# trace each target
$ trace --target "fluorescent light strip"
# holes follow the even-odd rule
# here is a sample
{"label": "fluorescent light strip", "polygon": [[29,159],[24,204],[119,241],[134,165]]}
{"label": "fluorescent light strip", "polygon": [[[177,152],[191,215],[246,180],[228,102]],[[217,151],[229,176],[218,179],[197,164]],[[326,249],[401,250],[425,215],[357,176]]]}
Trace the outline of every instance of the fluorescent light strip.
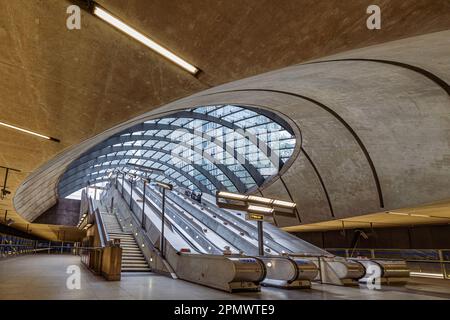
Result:
{"label": "fluorescent light strip", "polygon": [[410,215],[406,213],[392,212],[388,212],[388,214],[395,215],[408,216]]}
{"label": "fluorescent light strip", "polygon": [[417,217],[430,218],[432,217],[428,215],[418,214],[410,214],[410,216],[415,217]]}
{"label": "fluorescent light strip", "polygon": [[26,133],[32,135],[45,139],[57,142],[60,142],[60,140],[55,138],[43,135],[32,131],[14,126],[3,122],[0,122],[0,125],[6,127]]}
{"label": "fluorescent light strip", "polygon": [[274,212],[274,210],[273,208],[263,207],[259,206],[249,205],[247,209],[248,212],[258,213],[262,213],[269,214]]}
{"label": "fluorescent light strip", "polygon": [[408,213],[394,212],[390,211],[392,212],[388,212],[388,214],[395,215],[409,216],[414,217],[431,218],[432,218],[432,216],[420,214]]}
{"label": "fluorescent light strip", "polygon": [[182,59],[173,53],[152,40],[138,31],[121,21],[99,6],[95,5],[93,10],[93,14],[118,29],[122,31],[128,35],[151,49],[173,62],[187,71],[194,75],[198,73],[199,69]]}
{"label": "fluorescent light strip", "polygon": [[248,201],[264,204],[268,205],[272,204],[274,200],[272,199],[256,196],[251,195],[249,196],[248,197]]}
{"label": "fluorescent light strip", "polygon": [[290,208],[292,209],[296,207],[296,203],[292,202],[285,201],[279,200],[274,200],[273,205],[276,206],[286,208]]}
{"label": "fluorescent light strip", "polygon": [[221,198],[232,200],[237,200],[246,201],[248,198],[248,196],[240,194],[233,193],[224,191],[221,191],[217,193],[217,196]]}
{"label": "fluorescent light strip", "polygon": [[442,279],[444,278],[443,274],[430,273],[416,272],[410,272],[410,276],[418,277],[435,278]]}

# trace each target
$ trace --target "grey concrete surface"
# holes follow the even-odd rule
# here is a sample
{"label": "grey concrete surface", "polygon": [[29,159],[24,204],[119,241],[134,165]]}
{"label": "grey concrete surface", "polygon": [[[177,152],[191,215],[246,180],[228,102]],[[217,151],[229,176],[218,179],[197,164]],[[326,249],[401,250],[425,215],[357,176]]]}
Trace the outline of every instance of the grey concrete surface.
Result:
{"label": "grey concrete surface", "polygon": [[[294,201],[298,203],[302,222],[309,223],[358,215],[420,205],[450,198],[450,99],[445,90],[433,81],[416,71],[401,67],[367,61],[338,61],[315,64],[297,65],[216,87],[177,101],[118,126],[63,153],[33,173],[20,187],[14,199],[16,209],[28,219],[33,220],[56,201],[56,184],[65,167],[91,146],[126,127],[171,111],[201,105],[228,103],[257,106],[278,112],[296,125],[302,134],[302,150],[298,150],[296,157],[280,173]],[[428,55],[441,58],[434,61],[427,61],[426,66],[436,63],[435,68],[440,68],[440,61],[450,55],[450,46],[441,46],[442,42],[448,43],[450,30],[397,42],[386,43],[377,47],[377,52],[386,58],[393,49],[397,60],[401,60],[401,51],[407,61],[411,61],[410,54],[415,55],[415,61],[427,59]],[[260,190],[265,196],[286,198],[286,189],[278,182],[271,187],[269,183]],[[279,221],[281,225],[297,224],[299,220],[292,218]],[[422,47],[420,51],[409,51],[413,46]],[[441,68],[441,74],[450,72],[447,68]],[[377,189],[376,176],[380,185],[380,194]],[[327,192],[330,204],[326,199]]]}
{"label": "grey concrete surface", "polygon": [[58,202],[51,208],[38,217],[34,222],[36,223],[47,224],[45,223],[71,226],[76,226],[79,221],[80,215],[80,201],[72,199],[66,199],[58,199]]}
{"label": "grey concrete surface", "polygon": [[[0,260],[0,300],[12,299],[17,300],[27,299],[38,300],[79,299],[89,300],[108,299],[134,299],[163,300],[180,299],[193,300],[216,299],[258,299],[321,300],[362,299],[366,300],[417,299],[423,300],[434,299],[450,299],[450,282],[441,280],[415,279],[405,287],[396,287],[388,286],[376,291],[355,287],[343,287],[317,284],[313,284],[312,289],[300,290],[285,290],[274,288],[263,287],[260,293],[241,293],[231,294],[180,280],[176,280],[160,275],[150,273],[138,274],[140,273],[123,274],[120,282],[108,282],[101,277],[93,274],[82,265],[79,257],[68,255],[43,255],[31,255]],[[65,284],[69,275],[65,272],[70,265],[79,266],[81,271],[81,286],[79,290],[69,290]]]}

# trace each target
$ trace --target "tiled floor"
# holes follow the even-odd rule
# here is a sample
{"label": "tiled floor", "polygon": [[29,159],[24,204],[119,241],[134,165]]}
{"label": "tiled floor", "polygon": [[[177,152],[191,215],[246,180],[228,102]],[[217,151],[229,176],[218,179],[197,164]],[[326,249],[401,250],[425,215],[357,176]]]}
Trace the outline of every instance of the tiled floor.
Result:
{"label": "tiled floor", "polygon": [[[413,278],[406,287],[385,287],[381,290],[375,291],[362,288],[342,287],[329,285],[313,284],[312,289],[304,290],[285,290],[273,288],[262,288],[261,293],[245,293],[231,294],[180,280],[175,280],[156,274],[133,274],[123,275],[122,280],[118,282],[106,282],[102,277],[94,275],[81,264],[79,257],[67,255],[43,255],[31,255],[0,260],[0,299],[145,299],[302,299],[306,300],[313,299],[450,299],[450,281]],[[69,265],[78,265],[81,270],[81,289],[67,289],[66,282],[69,275],[66,271]]]}

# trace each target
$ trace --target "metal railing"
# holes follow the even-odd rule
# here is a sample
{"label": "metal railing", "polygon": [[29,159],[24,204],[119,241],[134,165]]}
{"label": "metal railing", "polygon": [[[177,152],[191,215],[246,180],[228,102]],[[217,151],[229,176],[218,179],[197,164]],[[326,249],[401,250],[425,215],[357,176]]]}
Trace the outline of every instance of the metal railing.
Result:
{"label": "metal railing", "polygon": [[21,255],[26,254],[32,254],[41,253],[56,254],[73,253],[73,249],[75,248],[75,243],[71,242],[53,241],[33,240],[4,234],[0,234],[0,258],[4,258],[8,257]]}
{"label": "metal railing", "polygon": [[412,276],[417,276],[437,278],[450,279],[450,249],[379,249],[359,248],[355,249],[347,248],[326,248],[327,251],[336,255],[348,258],[364,257],[365,258],[381,260],[405,261],[410,269]]}
{"label": "metal railing", "polygon": [[93,201],[91,197],[88,198],[89,203],[88,207],[89,213],[94,215],[97,228],[99,235],[101,247],[105,247],[108,245],[110,238],[105,225],[101,214],[98,208],[95,208],[94,205]]}

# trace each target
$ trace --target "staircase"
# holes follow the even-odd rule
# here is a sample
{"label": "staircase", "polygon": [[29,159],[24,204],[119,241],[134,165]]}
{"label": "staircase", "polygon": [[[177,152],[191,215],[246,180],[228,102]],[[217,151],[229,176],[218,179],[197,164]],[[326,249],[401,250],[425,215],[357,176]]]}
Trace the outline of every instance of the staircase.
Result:
{"label": "staircase", "polygon": [[120,239],[120,245],[122,248],[122,265],[121,272],[149,272],[151,271],[145,258],[141,250],[133,237],[132,233],[127,233],[123,231],[115,215],[104,212],[101,212],[102,216],[105,227],[109,235],[110,239]]}

